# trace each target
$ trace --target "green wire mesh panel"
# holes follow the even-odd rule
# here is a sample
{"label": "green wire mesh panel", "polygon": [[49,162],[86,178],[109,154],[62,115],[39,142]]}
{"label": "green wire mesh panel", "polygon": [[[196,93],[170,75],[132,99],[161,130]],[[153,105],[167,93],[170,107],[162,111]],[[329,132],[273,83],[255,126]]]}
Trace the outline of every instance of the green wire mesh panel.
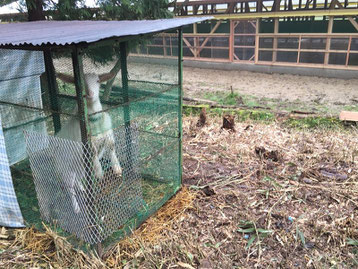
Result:
{"label": "green wire mesh panel", "polygon": [[[118,43],[102,46],[93,45],[82,52],[83,85],[84,103],[78,97],[79,92],[75,85],[74,68],[70,50],[63,50],[52,53],[53,65],[56,75],[56,88],[52,89],[48,72],[41,86],[41,111],[33,110],[42,115],[43,131],[29,130],[25,132],[27,149],[29,160],[16,164],[13,168],[14,182],[22,211],[28,224],[40,223],[39,212],[44,220],[88,243],[109,242],[124,235],[124,230],[137,226],[157,210],[181,187],[181,143],[180,139],[181,103],[181,90],[179,84],[178,40],[173,34],[171,39],[170,56],[157,58],[147,57],[138,54],[126,56],[127,66],[123,66],[124,61],[120,56],[124,51]],[[148,39],[140,42],[129,43],[129,49],[151,45],[156,43]],[[85,122],[88,142],[83,141],[84,133],[80,122]],[[78,107],[79,103],[85,105],[83,111]],[[35,183],[30,189],[26,182]],[[20,174],[21,180],[16,179]]]}

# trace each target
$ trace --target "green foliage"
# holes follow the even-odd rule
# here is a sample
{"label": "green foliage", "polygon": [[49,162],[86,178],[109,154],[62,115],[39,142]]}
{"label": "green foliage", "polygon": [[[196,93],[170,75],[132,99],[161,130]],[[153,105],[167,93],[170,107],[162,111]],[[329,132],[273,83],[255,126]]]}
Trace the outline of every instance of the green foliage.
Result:
{"label": "green foliage", "polygon": [[56,20],[93,20],[96,14],[97,16],[98,11],[93,10],[86,8],[85,1],[86,0],[59,0],[57,4],[55,4],[53,8],[50,12],[53,19]]}
{"label": "green foliage", "polygon": [[254,222],[250,221],[241,221],[238,225],[239,229],[236,230],[246,235],[248,235],[249,240],[248,240],[246,248],[247,249],[257,240],[256,244],[259,244],[261,239],[265,238],[266,237],[274,231],[270,230],[269,230],[261,228],[257,228],[256,224]]}
{"label": "green foliage", "polygon": [[300,227],[296,226],[296,242],[299,238],[301,242],[303,247],[307,246],[306,245],[306,241],[303,233],[299,228]]}
{"label": "green foliage", "polygon": [[351,238],[347,238],[346,243],[347,241],[347,245],[358,246],[358,240],[352,239]]}
{"label": "green foliage", "polygon": [[121,20],[131,20],[169,18],[173,16],[171,12],[168,9],[168,0],[158,0],[154,1],[150,0],[99,0],[98,3],[103,11],[102,19]]}

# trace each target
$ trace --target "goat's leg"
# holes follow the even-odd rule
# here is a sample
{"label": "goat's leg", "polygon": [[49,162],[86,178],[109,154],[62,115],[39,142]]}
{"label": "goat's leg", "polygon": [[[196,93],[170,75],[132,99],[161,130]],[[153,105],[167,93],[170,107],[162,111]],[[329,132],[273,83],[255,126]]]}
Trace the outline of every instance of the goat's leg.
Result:
{"label": "goat's leg", "polygon": [[[80,207],[77,200],[76,195],[75,187],[77,184],[76,174],[75,172],[71,172],[70,175],[69,182],[66,182],[67,187],[69,191],[71,198],[72,206],[74,210],[74,211],[77,215],[80,211]],[[81,183],[78,184],[82,185]]]}
{"label": "goat's leg", "polygon": [[102,179],[103,177],[103,172],[99,157],[97,154],[96,154],[93,159],[93,168],[95,175],[96,178],[98,179]]}
{"label": "goat's leg", "polygon": [[112,166],[113,173],[119,176],[123,175],[122,174],[122,169],[121,167],[115,151],[115,142],[112,134],[112,137],[108,138],[108,145],[110,152],[110,154],[109,155]]}
{"label": "goat's leg", "polygon": [[100,157],[96,145],[93,145],[92,148],[93,157],[92,159],[94,174],[97,179],[102,179],[103,177],[103,171],[102,166],[100,162],[101,155]]}

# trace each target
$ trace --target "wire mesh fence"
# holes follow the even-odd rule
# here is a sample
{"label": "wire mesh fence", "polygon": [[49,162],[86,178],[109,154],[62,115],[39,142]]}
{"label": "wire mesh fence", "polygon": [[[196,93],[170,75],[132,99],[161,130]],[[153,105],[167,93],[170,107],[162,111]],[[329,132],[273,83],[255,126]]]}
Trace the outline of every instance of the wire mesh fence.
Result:
{"label": "wire mesh fence", "polygon": [[[142,191],[138,166],[138,133],[136,125],[132,124],[131,126],[123,127],[112,130],[111,134],[105,135],[94,141],[91,145],[34,132],[25,132],[28,153],[35,184],[41,215],[45,220],[58,225],[68,232],[72,233],[90,244],[101,242],[137,213],[143,205]],[[115,165],[120,165],[120,170],[116,171]],[[116,155],[120,156],[118,161]]]}
{"label": "wire mesh fence", "polygon": [[[95,46],[84,49],[82,54],[83,84],[81,89],[77,88],[74,73],[75,68],[70,50],[53,50],[50,64],[45,54],[40,52],[32,57],[28,68],[33,74],[33,80],[27,82],[27,72],[13,79],[21,79],[21,84],[14,81],[8,82],[0,76],[0,88],[6,84],[6,94],[0,97],[0,115],[5,118],[9,113],[14,120],[5,121],[5,135],[12,130],[21,139],[22,143],[9,141],[5,144],[8,151],[12,146],[20,148],[22,156],[14,158],[13,172],[15,176],[13,180],[19,203],[26,222],[30,224],[41,223],[37,210],[40,212],[42,219],[54,225],[58,231],[65,231],[90,244],[94,244],[108,240],[116,236],[115,232],[129,225],[133,227],[142,222],[169,199],[179,189],[181,182],[180,151],[180,106],[181,90],[179,84],[178,60],[164,58],[154,62],[149,58],[135,59],[127,55],[125,62],[122,58],[119,44],[115,43],[110,46]],[[14,101],[10,92],[16,85],[23,85]],[[146,40],[141,46],[149,45],[151,40]],[[122,78],[124,67],[126,76],[128,82]],[[53,74],[47,69],[53,64]],[[173,33],[172,42],[178,43]],[[56,77],[51,85],[51,75]],[[179,55],[176,48],[172,53]],[[23,71],[22,64],[17,71]]]}

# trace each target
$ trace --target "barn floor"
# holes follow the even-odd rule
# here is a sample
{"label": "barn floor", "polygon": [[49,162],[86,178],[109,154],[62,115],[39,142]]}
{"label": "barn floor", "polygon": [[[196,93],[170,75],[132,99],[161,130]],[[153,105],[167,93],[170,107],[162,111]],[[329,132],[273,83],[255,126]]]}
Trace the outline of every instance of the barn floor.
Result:
{"label": "barn floor", "polygon": [[[355,127],[341,127],[306,129],[290,128],[278,122],[263,122],[245,121],[236,124],[236,132],[221,130],[222,120],[218,117],[210,117],[208,124],[203,127],[197,127],[197,117],[184,117],[184,142],[183,146],[184,162],[184,184],[190,189],[190,193],[196,197],[184,214],[173,216],[159,229],[155,219],[167,209],[162,209],[145,224],[141,228],[138,233],[118,245],[105,255],[106,265],[148,268],[348,268],[358,267],[358,253],[356,247],[358,243],[358,218],[356,212],[358,204],[358,160],[358,139]],[[22,260],[34,264],[47,263],[58,264],[64,261],[51,254],[54,250],[50,248],[46,252],[37,254],[35,260],[30,248],[24,248],[18,245],[4,244],[9,241],[0,240],[0,248],[9,248],[0,255],[1,268],[14,266],[14,258],[21,250]],[[157,236],[154,241],[141,237],[141,232],[155,231]],[[93,257],[81,256],[81,262],[85,259],[88,264],[96,264]],[[66,260],[67,264],[78,264],[78,262]],[[179,198],[184,201],[185,196]]]}

